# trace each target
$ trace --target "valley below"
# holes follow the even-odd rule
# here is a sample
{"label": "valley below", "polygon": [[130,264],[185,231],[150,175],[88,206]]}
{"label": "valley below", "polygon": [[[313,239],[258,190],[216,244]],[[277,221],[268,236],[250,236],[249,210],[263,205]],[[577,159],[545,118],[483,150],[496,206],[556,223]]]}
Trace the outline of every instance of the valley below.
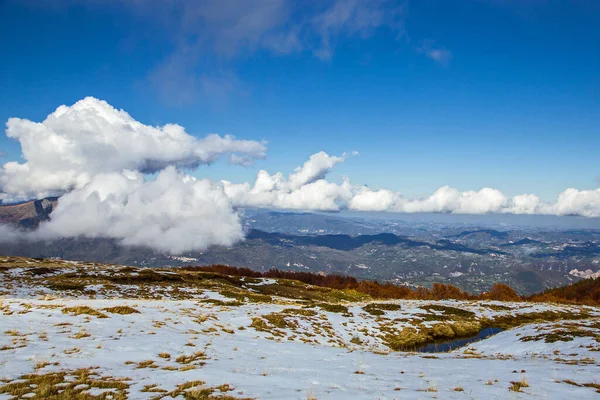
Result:
{"label": "valley below", "polygon": [[[595,219],[583,220],[572,217],[540,217],[533,221],[505,220],[501,223],[495,221],[492,216],[458,216],[436,215],[414,217],[404,214],[348,215],[344,214],[280,212],[255,209],[240,210],[245,232],[245,239],[231,246],[212,246],[206,250],[171,254],[143,246],[131,246],[114,239],[97,236],[77,236],[50,240],[22,235],[20,239],[0,241],[0,254],[131,265],[142,267],[180,267],[188,265],[224,264],[262,271],[273,269],[354,276],[360,279],[378,280],[403,285],[431,287],[435,282],[451,284],[471,292],[487,291],[497,282],[505,283],[526,295],[587,278],[600,276],[600,234]],[[55,199],[48,199],[15,206],[0,206],[0,221],[26,230],[49,221]]]}

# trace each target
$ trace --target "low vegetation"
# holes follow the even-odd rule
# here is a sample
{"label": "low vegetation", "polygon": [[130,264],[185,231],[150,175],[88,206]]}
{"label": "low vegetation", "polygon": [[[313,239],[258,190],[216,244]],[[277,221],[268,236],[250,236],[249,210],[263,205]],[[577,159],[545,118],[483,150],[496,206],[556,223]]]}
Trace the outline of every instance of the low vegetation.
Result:
{"label": "low vegetation", "polygon": [[[99,274],[90,272],[90,266],[74,266],[65,261],[41,259],[36,261],[35,266],[25,267],[24,274],[19,276],[18,280],[44,286],[50,289],[75,295],[86,293],[118,294],[125,297],[156,299],[167,297],[183,299],[190,297],[190,292],[184,288],[214,289],[232,301],[204,300],[219,305],[236,306],[248,301],[271,303],[274,295],[317,303],[327,311],[345,313],[339,302],[396,299],[433,300],[475,300],[552,302],[587,305],[600,305],[600,279],[589,279],[527,297],[522,297],[507,284],[497,283],[488,291],[477,294],[468,293],[453,285],[435,282],[430,288],[401,286],[374,281],[360,280],[350,276],[273,269],[263,272],[223,265],[191,266],[180,268],[152,268],[120,267],[110,274]],[[0,271],[27,266],[32,262],[20,257],[6,257],[0,266]],[[120,291],[120,285],[135,286],[135,292]],[[497,304],[487,304],[488,308],[500,310],[505,306]],[[276,283],[263,282],[260,278],[277,279]],[[125,314],[129,311],[115,309],[115,313]],[[92,267],[102,267],[95,263]]]}
{"label": "low vegetation", "polygon": [[549,302],[567,303],[591,305],[592,306],[600,306],[600,278],[593,279],[585,279],[566,286],[547,290],[541,293],[530,296],[526,298],[528,301]]}
{"label": "low vegetation", "polygon": [[563,302],[577,304],[600,305],[600,279],[583,281],[558,289],[548,291],[541,294],[523,298],[512,288],[506,284],[496,283],[489,291],[478,294],[471,294],[462,290],[455,286],[441,283],[434,283],[431,288],[418,287],[414,289],[406,286],[399,286],[388,283],[380,283],[376,281],[359,280],[354,277],[334,274],[329,275],[307,272],[285,271],[274,269],[264,272],[260,272],[245,268],[241,268],[223,265],[211,265],[209,266],[192,266],[182,267],[187,271],[196,271],[209,272],[231,276],[239,276],[255,278],[268,278],[294,280],[310,285],[345,291],[351,290],[376,299],[405,299],[428,300],[442,300],[446,299],[465,300],[523,301],[540,301]]}
{"label": "low vegetation", "polygon": [[510,381],[511,385],[509,386],[509,390],[515,392],[522,392],[522,389],[525,388],[529,387],[529,384],[526,378],[522,378],[521,380],[517,381]]}
{"label": "low vegetation", "polygon": [[78,307],[73,307],[63,308],[62,311],[63,314],[82,315],[82,314],[94,316],[98,318],[107,318],[109,317],[105,314],[88,306],[76,306]]}
{"label": "low vegetation", "polygon": [[362,309],[370,314],[377,316],[385,314],[385,311],[397,311],[401,309],[400,305],[392,303],[371,303],[362,308]]}
{"label": "low vegetation", "polygon": [[124,315],[135,314],[135,313],[139,314],[138,310],[132,307],[128,306],[115,306],[113,307],[105,308],[102,310],[111,313]]}
{"label": "low vegetation", "polygon": [[[117,400],[127,399],[127,390],[130,384],[124,379],[118,379],[111,377],[101,376],[91,368],[86,368],[73,371],[65,371],[42,374],[30,374],[22,376],[16,381],[7,383],[0,387],[0,394],[6,395],[11,399],[26,398],[36,400],[102,400],[110,398]],[[107,390],[97,395],[92,395],[86,391],[93,388]]]}
{"label": "low vegetation", "polygon": [[581,387],[587,387],[595,389],[597,393],[600,393],[600,382],[579,383],[577,383],[571,380],[563,380],[563,382],[574,386]]}

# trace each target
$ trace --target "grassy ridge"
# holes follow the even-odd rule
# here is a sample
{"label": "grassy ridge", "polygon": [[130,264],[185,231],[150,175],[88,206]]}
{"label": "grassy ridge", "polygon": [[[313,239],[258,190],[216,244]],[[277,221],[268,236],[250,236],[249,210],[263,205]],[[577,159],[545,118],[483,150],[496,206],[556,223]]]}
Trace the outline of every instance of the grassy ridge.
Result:
{"label": "grassy ridge", "polygon": [[[531,296],[523,297],[506,284],[496,283],[490,291],[472,294],[450,284],[434,283],[431,288],[402,286],[374,281],[360,280],[350,276],[288,271],[274,269],[264,272],[222,265],[198,266],[189,266],[181,268],[145,268],[43,259],[28,259],[20,257],[0,257],[0,277],[6,290],[16,285],[34,288],[42,286],[55,291],[86,292],[92,285],[100,285],[105,294],[121,292],[121,288],[133,286],[138,289],[131,296],[145,298],[159,298],[164,295],[185,298],[189,297],[188,289],[212,289],[235,301],[271,302],[271,296],[276,296],[315,302],[333,303],[374,299],[445,300],[481,300],[551,302],[585,305],[600,306],[600,279],[587,279],[562,287],[548,290]],[[8,274],[15,268],[24,268],[17,274]],[[263,278],[273,278],[273,282],[262,282]],[[121,295],[129,296],[125,291]]]}
{"label": "grassy ridge", "polygon": [[569,285],[544,291],[544,292],[525,297],[521,296],[512,288],[506,284],[496,283],[490,291],[477,294],[468,293],[453,285],[436,283],[430,288],[418,287],[414,289],[406,286],[399,286],[389,283],[380,283],[376,281],[358,280],[354,277],[334,274],[328,275],[306,272],[285,271],[274,269],[264,272],[260,272],[244,268],[233,267],[224,265],[211,265],[209,266],[188,266],[182,268],[188,271],[195,271],[210,272],[232,276],[240,276],[258,278],[270,278],[295,280],[311,285],[340,290],[352,290],[377,299],[403,299],[436,300],[452,299],[459,300],[531,301],[538,302],[551,302],[600,306],[600,279],[588,279],[579,281]]}
{"label": "grassy ridge", "polygon": [[600,306],[600,278],[596,278],[594,279],[585,279],[566,286],[550,289],[538,294],[527,297],[527,300],[531,301],[552,302],[563,302],[577,304]]}
{"label": "grassy ridge", "polygon": [[380,283],[376,281],[358,280],[353,277],[334,274],[328,275],[306,272],[285,271],[274,269],[264,272],[253,271],[247,268],[241,268],[222,265],[212,265],[208,266],[194,266],[182,267],[186,271],[209,272],[232,276],[240,276],[258,278],[269,278],[295,280],[306,284],[340,290],[351,290],[378,299],[401,299],[434,300],[452,299],[461,300],[484,300],[517,301],[523,300],[514,289],[504,284],[495,284],[490,292],[483,292],[479,294],[471,294],[453,285],[436,283],[430,288],[421,287],[413,288],[406,286],[400,286],[389,283]]}

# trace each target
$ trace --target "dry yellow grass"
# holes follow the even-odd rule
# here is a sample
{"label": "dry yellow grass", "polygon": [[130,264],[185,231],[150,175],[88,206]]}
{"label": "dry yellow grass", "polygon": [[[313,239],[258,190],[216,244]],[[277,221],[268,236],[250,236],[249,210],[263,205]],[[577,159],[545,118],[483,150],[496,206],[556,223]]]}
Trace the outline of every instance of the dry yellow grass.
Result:
{"label": "dry yellow grass", "polygon": [[[253,400],[250,398],[240,398],[222,394],[233,389],[230,385],[226,384],[215,387],[206,387],[204,381],[191,381],[179,385],[173,390],[169,392],[163,391],[155,386],[148,387],[148,392],[160,392],[159,396],[155,399],[172,398],[184,398],[188,400]],[[222,392],[215,395],[216,391]]]}
{"label": "dry yellow grass", "polygon": [[158,368],[159,366],[155,364],[155,361],[153,360],[147,360],[137,363],[136,368],[136,369],[151,368]]}
{"label": "dry yellow grass", "polygon": [[438,392],[438,390],[437,386],[433,385],[431,385],[426,388],[419,389],[416,391],[423,392]]}
{"label": "dry yellow grass", "polygon": [[94,316],[98,318],[107,318],[109,317],[105,314],[88,306],[77,306],[75,307],[71,307],[63,308],[62,311],[63,314],[82,315],[89,315]]}
{"label": "dry yellow grass", "polygon": [[112,307],[104,308],[103,311],[116,314],[127,315],[136,313],[139,314],[140,312],[136,309],[132,307],[128,306],[114,306],[116,307]]}
{"label": "dry yellow grass", "polygon": [[525,377],[518,381],[511,381],[511,385],[509,388],[510,391],[518,392],[522,392],[521,388],[525,388],[529,387],[529,383]]}
{"label": "dry yellow grass", "polygon": [[80,330],[80,331],[73,335],[70,335],[69,338],[77,339],[81,339],[86,337],[90,337],[92,335],[90,334],[84,330]]}
{"label": "dry yellow grass", "polygon": [[[34,369],[37,370],[41,369],[47,366],[52,364],[52,363],[44,361],[40,361],[35,364]],[[58,365],[60,363],[56,362],[55,361],[54,365]]]}
{"label": "dry yellow grass", "polygon": [[206,355],[202,352],[199,351],[195,353],[190,355],[182,355],[175,359],[176,362],[180,364],[189,364],[196,361],[206,359]]}
{"label": "dry yellow grass", "polygon": [[[15,382],[9,382],[0,386],[0,394],[4,394],[16,398],[22,398],[26,395],[29,399],[38,400],[87,400],[96,399],[101,400],[106,399],[109,392],[114,400],[125,400],[127,397],[127,389],[130,387],[126,380],[100,376],[90,368],[73,371],[67,371],[55,372],[44,374],[31,374],[22,376]],[[108,389],[105,393],[95,396],[83,392],[89,388]]]}

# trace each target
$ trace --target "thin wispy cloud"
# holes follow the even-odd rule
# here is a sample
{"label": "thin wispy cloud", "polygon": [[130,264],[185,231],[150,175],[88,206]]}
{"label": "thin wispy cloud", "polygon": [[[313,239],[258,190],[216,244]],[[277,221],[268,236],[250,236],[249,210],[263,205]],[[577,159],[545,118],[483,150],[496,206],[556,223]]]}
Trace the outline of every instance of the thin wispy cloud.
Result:
{"label": "thin wispy cloud", "polygon": [[[87,0],[69,0],[58,4],[41,2],[43,6],[55,9],[76,4],[91,7],[95,10],[110,6],[125,12],[151,30],[160,32],[161,39],[169,43],[170,48],[159,61],[149,67],[144,82],[168,105],[176,106],[193,104],[203,98],[220,103],[226,102],[229,98],[245,92],[244,83],[236,72],[239,62],[254,56],[258,52],[265,53],[272,57],[283,57],[304,53],[326,63],[335,58],[336,48],[346,40],[364,41],[378,34],[385,35],[396,40],[406,37],[405,24],[408,14],[408,0],[325,0],[321,1],[275,0],[242,1],[230,0],[158,0],[154,1],[128,0],[121,2],[102,2]],[[435,47],[424,52],[427,56],[442,64],[447,64],[452,55],[449,50]],[[127,48],[137,41],[144,42],[143,34],[132,30],[123,40]]]}
{"label": "thin wispy cloud", "polygon": [[172,55],[151,70],[147,78],[160,97],[166,104],[173,105],[181,105],[193,103],[197,100],[200,85],[198,76],[193,69],[195,61],[191,60],[187,60],[185,55],[179,54]]}
{"label": "thin wispy cloud", "polygon": [[435,41],[427,40],[416,50],[434,61],[442,65],[447,66],[452,58],[452,53],[445,48],[436,44]]}
{"label": "thin wispy cloud", "polygon": [[[138,17],[151,20],[167,32],[173,44],[173,51],[149,72],[149,80],[164,100],[174,104],[192,103],[199,96],[215,97],[220,100],[239,91],[240,79],[235,76],[235,61],[249,57],[260,51],[279,57],[297,53],[308,52],[318,59],[326,61],[333,58],[337,42],[350,38],[361,40],[371,37],[377,29],[385,29],[397,38],[402,36],[406,14],[404,2],[389,0],[335,0],[320,2],[304,2],[293,0],[264,0],[253,2],[240,2],[233,0],[204,0],[179,2],[161,1],[149,3],[131,0],[127,5]],[[228,77],[215,78],[219,70],[227,70]],[[207,58],[213,59],[212,65],[207,64]]]}
{"label": "thin wispy cloud", "polygon": [[391,32],[401,32],[404,28],[405,9],[402,4],[379,1],[351,0],[344,1],[338,0],[322,12],[315,14],[305,28],[317,33],[317,40],[320,44],[313,48],[313,54],[320,59],[330,59],[334,53],[334,43],[337,37],[354,36],[361,38],[367,38],[378,28],[385,27]]}

